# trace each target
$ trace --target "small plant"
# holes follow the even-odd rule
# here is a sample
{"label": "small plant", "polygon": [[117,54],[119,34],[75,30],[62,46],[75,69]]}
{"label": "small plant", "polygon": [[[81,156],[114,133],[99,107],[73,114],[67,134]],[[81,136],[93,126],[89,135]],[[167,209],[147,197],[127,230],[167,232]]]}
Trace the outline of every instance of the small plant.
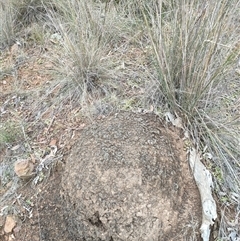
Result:
{"label": "small plant", "polygon": [[7,144],[10,144],[14,142],[19,138],[20,134],[20,130],[18,126],[14,123],[8,123],[0,125],[0,147],[2,147]]}
{"label": "small plant", "polygon": [[213,172],[214,177],[216,178],[219,183],[222,183],[223,181],[223,176],[220,168],[218,167],[217,166]]}

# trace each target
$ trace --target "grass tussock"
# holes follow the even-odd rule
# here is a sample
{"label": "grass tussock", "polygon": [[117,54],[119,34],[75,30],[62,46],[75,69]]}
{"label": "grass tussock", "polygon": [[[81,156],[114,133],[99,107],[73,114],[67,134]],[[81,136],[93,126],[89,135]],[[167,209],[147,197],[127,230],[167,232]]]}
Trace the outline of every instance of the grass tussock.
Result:
{"label": "grass tussock", "polygon": [[7,1],[5,2],[0,2],[0,17],[1,15],[0,22],[0,47],[3,48],[5,44],[9,45],[11,42],[15,34],[14,31],[14,14],[15,10],[12,5],[12,3],[11,1]]}
{"label": "grass tussock", "polygon": [[30,25],[36,23],[43,23],[47,21],[47,9],[53,5],[49,1],[29,0],[19,0],[21,1],[13,0],[7,1],[0,1],[0,17],[1,15],[0,24],[0,47],[5,48],[5,47],[13,44],[21,31],[26,28]]}
{"label": "grass tussock", "polygon": [[[109,71],[112,63],[108,62],[108,56],[111,46],[116,36],[114,31],[117,31],[115,16],[110,12],[108,3],[99,3],[94,5],[92,1],[87,1],[57,1],[56,6],[60,14],[53,12],[49,13],[51,17],[54,28],[58,31],[62,38],[62,44],[64,52],[64,61],[56,63],[63,70],[63,74],[70,82],[68,85],[68,91],[77,96],[78,100],[85,102],[89,95],[96,91],[105,96],[113,83],[106,82],[111,76]],[[108,21],[110,17],[112,21]]]}
{"label": "grass tussock", "polygon": [[[224,186],[237,193],[240,187],[239,177],[235,169],[239,170],[239,125],[239,115],[231,115],[227,109],[223,107],[223,102],[224,96],[229,85],[234,81],[232,72],[240,52],[236,47],[238,39],[236,32],[231,29],[233,18],[237,13],[234,11],[239,8],[239,1],[233,1],[209,2],[208,4],[197,1],[190,1],[186,0],[165,6],[160,0],[153,8],[149,8],[143,5],[142,10],[149,33],[154,59],[155,68],[158,74],[158,78],[155,83],[156,89],[159,90],[157,96],[171,111],[176,113],[182,117],[186,126],[190,131],[195,141],[195,145],[201,150],[206,146],[208,151],[213,152],[214,156],[213,160],[216,165],[221,167],[224,178]],[[231,176],[231,179],[226,177]]]}

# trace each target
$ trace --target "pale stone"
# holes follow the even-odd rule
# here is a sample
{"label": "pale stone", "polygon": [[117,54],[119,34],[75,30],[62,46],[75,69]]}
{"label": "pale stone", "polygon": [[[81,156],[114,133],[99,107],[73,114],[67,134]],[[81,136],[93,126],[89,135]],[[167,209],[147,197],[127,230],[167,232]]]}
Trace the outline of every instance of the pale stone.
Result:
{"label": "pale stone", "polygon": [[33,163],[29,160],[25,159],[26,160],[19,160],[15,162],[14,166],[14,170],[17,176],[21,178],[24,178],[32,176],[34,167]]}
{"label": "pale stone", "polygon": [[16,225],[16,221],[14,217],[9,215],[6,217],[6,219],[4,227],[4,232],[7,233],[11,233],[13,229]]}

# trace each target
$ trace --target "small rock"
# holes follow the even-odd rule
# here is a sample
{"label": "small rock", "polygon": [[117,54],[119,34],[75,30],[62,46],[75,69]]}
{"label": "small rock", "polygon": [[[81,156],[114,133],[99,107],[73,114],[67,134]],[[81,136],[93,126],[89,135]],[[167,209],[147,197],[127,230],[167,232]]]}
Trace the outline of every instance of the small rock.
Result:
{"label": "small rock", "polygon": [[31,177],[33,174],[34,165],[33,164],[30,160],[24,159],[26,160],[19,160],[15,162],[14,166],[14,170],[17,176],[24,179]]}
{"label": "small rock", "polygon": [[21,229],[21,226],[17,225],[19,226],[16,226],[13,230],[14,233],[18,233]]}
{"label": "small rock", "polygon": [[13,235],[12,233],[9,237],[8,241],[14,241],[15,239],[14,233]]}
{"label": "small rock", "polygon": [[4,232],[7,233],[11,233],[13,229],[16,225],[16,221],[14,217],[10,215],[9,214],[6,218],[5,224],[4,227]]}

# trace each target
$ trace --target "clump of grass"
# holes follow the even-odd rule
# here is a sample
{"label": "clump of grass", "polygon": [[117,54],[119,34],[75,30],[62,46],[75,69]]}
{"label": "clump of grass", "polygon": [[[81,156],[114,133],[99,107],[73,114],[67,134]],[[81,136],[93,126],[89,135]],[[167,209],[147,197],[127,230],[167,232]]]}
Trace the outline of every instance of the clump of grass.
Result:
{"label": "clump of grass", "polygon": [[[204,161],[210,165],[215,182],[215,190],[221,202],[223,192],[228,198],[226,206],[231,206],[233,212],[235,208],[237,219],[239,211],[240,180],[239,176],[240,170],[240,115],[235,110],[235,104],[240,97],[239,92],[236,88],[239,84],[239,79],[233,72],[240,54],[240,49],[238,43],[239,39],[237,35],[239,28],[236,21],[240,16],[238,11],[240,2],[236,0],[225,0],[217,2],[211,1],[207,3],[195,0],[173,1],[166,5],[161,1],[155,4],[155,8],[149,8],[143,1],[141,5],[143,14],[150,38],[153,56],[153,63],[157,76],[153,87],[154,93],[150,93],[155,107],[163,106],[168,110],[182,117],[185,127],[190,133],[199,152],[209,152],[213,157]],[[226,232],[228,225],[229,217],[224,217],[223,213],[219,230],[219,238],[224,238],[230,234]],[[225,103],[230,98],[231,102]]]}
{"label": "clump of grass", "polygon": [[0,17],[1,15],[0,24],[0,46],[4,47],[7,45],[11,45],[15,40],[16,36],[18,36],[22,29],[33,23],[45,22],[47,19],[47,8],[51,6],[50,1],[28,0],[10,0],[8,1],[4,1],[0,2]]}
{"label": "clump of grass", "polygon": [[3,48],[5,44],[9,45],[12,41],[14,36],[15,36],[14,29],[14,9],[12,5],[12,1],[9,1],[11,0],[3,2],[2,0],[0,3],[0,17],[1,15],[0,22],[0,47]]}
{"label": "clump of grass", "polygon": [[61,0],[55,3],[58,12],[49,12],[49,16],[51,16],[53,26],[62,38],[61,48],[63,61],[55,60],[59,70],[65,78],[64,85],[65,93],[79,103],[85,104],[94,101],[99,98],[111,95],[112,91],[116,88],[117,83],[115,82],[110,68],[115,64],[109,60],[112,49],[112,45],[117,42],[120,37],[122,24],[123,24],[121,16],[116,13],[114,6],[112,9],[108,1],[104,3],[93,1],[89,1],[85,0],[81,1],[63,1]]}
{"label": "clump of grass", "polygon": [[[240,186],[238,173],[240,169],[239,160],[239,128],[239,116],[233,115],[226,118],[227,110],[222,107],[222,97],[226,94],[226,90],[233,80],[232,73],[240,50],[235,48],[238,39],[235,32],[230,29],[232,22],[232,17],[237,16],[235,10],[239,8],[239,1],[230,1],[226,0],[219,2],[209,2],[208,4],[194,0],[185,0],[183,1],[171,1],[172,4],[167,5],[163,5],[162,1],[156,3],[153,10],[146,5],[142,4],[142,10],[151,40],[151,44],[153,52],[155,69],[158,74],[155,84],[157,91],[157,106],[159,100],[169,108],[172,112],[177,113],[182,117],[186,126],[190,131],[197,147],[202,151],[205,145],[210,152],[214,153],[214,157],[211,161],[222,170],[224,182],[221,188],[240,194]],[[144,14],[147,10],[148,15]]]}
{"label": "clump of grass", "polygon": [[93,7],[86,1],[58,1],[58,8],[61,12],[61,16],[59,15],[53,14],[53,22],[56,28],[60,33],[63,39],[63,47],[65,55],[65,59],[64,63],[59,63],[60,67],[63,68],[63,72],[69,74],[70,79],[75,82],[70,88],[77,89],[78,92],[83,93],[90,91],[98,85],[101,73],[100,63],[103,50],[103,46],[100,45],[102,35],[101,26],[102,20],[98,13],[95,15],[91,8]]}
{"label": "clump of grass", "polygon": [[24,0],[16,1],[13,0],[13,6],[15,10],[16,8],[16,19],[21,25],[26,26],[33,23],[34,22],[45,21],[46,19],[46,7],[48,3],[48,0],[47,2],[39,0]]}

